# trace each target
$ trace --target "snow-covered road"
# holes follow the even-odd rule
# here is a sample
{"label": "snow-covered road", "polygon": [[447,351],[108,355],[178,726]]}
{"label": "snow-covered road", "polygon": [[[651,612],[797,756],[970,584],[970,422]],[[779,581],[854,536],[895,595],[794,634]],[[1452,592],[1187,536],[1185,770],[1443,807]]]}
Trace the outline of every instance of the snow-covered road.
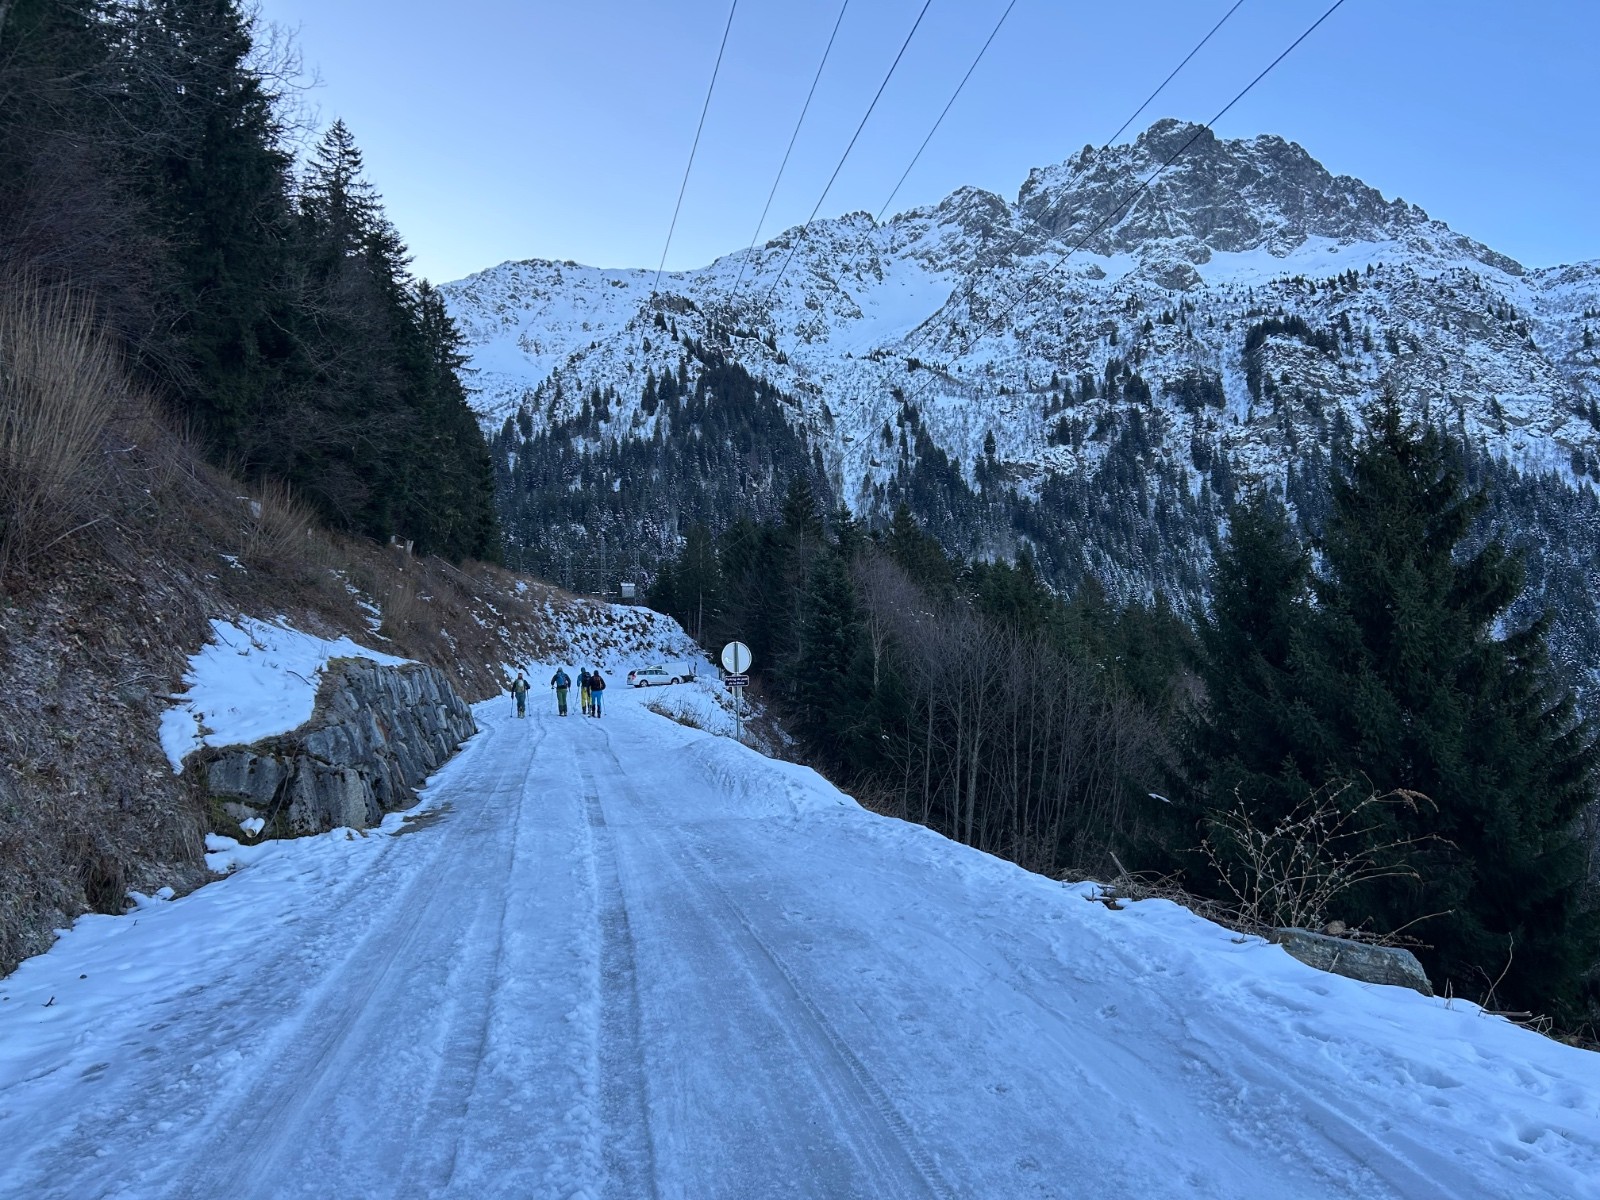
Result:
{"label": "snow-covered road", "polygon": [[1068,888],[858,808],[812,774],[655,715],[615,687],[606,719],[510,718],[505,700],[479,706],[480,735],[434,779],[420,818],[365,837],[340,834],[246,850],[247,868],[180,901],[147,903],[129,918],[86,918],[52,950],[0,983],[0,1195],[8,1198],[419,1197],[523,1198],[1164,1197],[1600,1197],[1600,1061],[1462,1006],[1320,974],[1159,901],[1111,911]]}

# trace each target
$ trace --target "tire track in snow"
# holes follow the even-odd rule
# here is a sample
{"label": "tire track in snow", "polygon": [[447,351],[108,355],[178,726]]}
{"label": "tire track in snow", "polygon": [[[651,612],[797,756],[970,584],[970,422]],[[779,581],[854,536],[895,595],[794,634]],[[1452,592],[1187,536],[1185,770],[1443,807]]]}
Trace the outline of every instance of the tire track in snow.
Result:
{"label": "tire track in snow", "polygon": [[[494,986],[481,986],[486,980],[498,985],[503,977],[507,925],[510,915],[511,887],[502,885],[494,923],[494,949],[487,969],[461,969],[452,980],[451,994],[462,999],[459,1009],[465,1010],[465,1020],[457,1019],[453,1024],[466,1026],[446,1047],[424,1111],[435,1116],[444,1108],[448,1114],[437,1124],[442,1137],[431,1138],[447,1147],[443,1160],[430,1164],[417,1162],[415,1152],[408,1152],[399,1172],[400,1188],[397,1196],[427,1198],[444,1195],[453,1184],[490,1040],[496,998]],[[529,747],[527,764],[514,803],[508,835],[503,840],[508,874],[518,847],[530,776],[549,730],[541,727],[539,739]]]}
{"label": "tire track in snow", "polygon": [[[383,1017],[373,1011],[375,998],[392,990],[400,1002],[406,986],[400,968],[411,966],[419,946],[428,938],[439,938],[447,921],[438,920],[441,908],[459,899],[458,877],[444,870],[452,842],[464,842],[469,854],[486,842],[499,850],[492,868],[478,872],[481,878],[502,881],[510,866],[512,840],[502,837],[483,839],[505,817],[495,804],[484,804],[456,829],[443,828],[440,848],[399,899],[388,902],[381,911],[389,918],[367,935],[354,953],[326,977],[326,997],[302,1009],[295,1025],[304,1039],[290,1039],[289,1053],[272,1066],[274,1078],[264,1099],[259,1087],[240,1099],[244,1111],[226,1126],[227,1133],[182,1194],[198,1197],[271,1195],[282,1180],[281,1164],[305,1149],[296,1137],[307,1119],[329,1104],[348,1075],[335,1067],[352,1067],[360,1035],[382,1036]],[[502,763],[489,790],[492,797],[503,796],[508,778],[516,774],[516,766]],[[534,744],[522,773],[525,779],[539,742]],[[467,815],[456,808],[453,820]],[[351,980],[354,986],[333,986]]]}
{"label": "tire track in snow", "polygon": [[[756,986],[764,989],[771,1010],[779,1013],[802,1052],[814,1057],[818,1083],[840,1085],[837,1105],[849,1119],[838,1122],[836,1128],[846,1134],[863,1164],[875,1167],[872,1196],[898,1195],[956,1200],[957,1194],[883,1086],[809,995],[802,979],[774,949],[718,879],[700,851],[685,838],[677,838],[672,849],[662,846],[658,834],[671,826],[667,820],[655,820],[641,827],[661,849],[663,860],[674,867],[696,903],[720,911],[721,918],[710,918],[738,947],[743,966]],[[602,746],[619,788],[636,810],[660,817],[660,809],[643,804],[612,744],[611,736],[602,728]],[[875,1127],[876,1136],[861,1137],[863,1126]],[[781,997],[788,1002],[781,1006],[771,1003]]]}
{"label": "tire track in snow", "polygon": [[608,827],[600,792],[590,768],[578,761],[594,879],[599,948],[597,1059],[600,1114],[606,1133],[603,1155],[607,1176],[602,1194],[627,1200],[658,1197],[656,1159],[649,1118],[634,941],[615,844]]}
{"label": "tire track in snow", "polygon": [[[285,1072],[294,1063],[325,1058],[329,1030],[305,1036],[315,1017],[333,1007],[330,981],[354,976],[377,936],[369,931],[431,901],[456,837],[485,825],[490,815],[464,808],[420,840],[376,837],[375,854],[351,858],[345,873],[315,880],[314,889],[296,893],[297,907],[279,916],[267,911],[258,938],[221,947],[196,946],[196,954],[221,956],[221,970],[159,1004],[160,1020],[123,1043],[124,1063],[113,1087],[86,1096],[73,1125],[9,1175],[34,1200],[87,1200],[91,1197],[210,1196],[223,1194],[214,1180],[225,1175],[241,1154],[261,1155],[265,1138],[239,1135],[241,1123],[261,1134],[264,1123],[251,1115],[258,1096],[283,1109]],[[483,742],[474,738],[452,762],[455,787],[475,788],[506,773],[494,758],[482,763]],[[159,1064],[182,1046],[178,1060],[157,1075],[135,1063]]]}

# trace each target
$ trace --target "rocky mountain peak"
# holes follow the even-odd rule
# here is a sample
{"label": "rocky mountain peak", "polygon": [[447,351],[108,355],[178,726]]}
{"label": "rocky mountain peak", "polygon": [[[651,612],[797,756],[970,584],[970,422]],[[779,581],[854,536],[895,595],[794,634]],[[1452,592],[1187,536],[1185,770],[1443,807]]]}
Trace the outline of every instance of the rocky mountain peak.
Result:
{"label": "rocky mountain peak", "polygon": [[[1131,143],[1100,149],[1088,146],[1059,165],[1033,170],[1017,196],[1022,215],[1053,236],[1074,243],[1087,237],[1086,250],[1103,255],[1130,253],[1146,258],[1175,252],[1191,262],[1206,262],[1212,252],[1264,251],[1284,258],[1314,238],[1343,245],[1361,242],[1425,243],[1471,257],[1512,274],[1522,273],[1519,265],[1458,234],[1403,199],[1386,200],[1378,190],[1350,176],[1335,176],[1298,144],[1275,135],[1223,140],[1202,126],[1169,118],[1155,122]],[[1155,176],[1141,194],[1140,183]]]}

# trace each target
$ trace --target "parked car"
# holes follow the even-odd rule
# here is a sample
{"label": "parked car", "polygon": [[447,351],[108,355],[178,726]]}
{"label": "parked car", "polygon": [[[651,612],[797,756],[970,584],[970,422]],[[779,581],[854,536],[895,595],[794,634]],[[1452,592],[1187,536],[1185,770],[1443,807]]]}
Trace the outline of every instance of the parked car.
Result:
{"label": "parked car", "polygon": [[693,668],[677,665],[655,665],[629,671],[626,680],[628,686],[637,688],[649,686],[681,683],[694,678]]}

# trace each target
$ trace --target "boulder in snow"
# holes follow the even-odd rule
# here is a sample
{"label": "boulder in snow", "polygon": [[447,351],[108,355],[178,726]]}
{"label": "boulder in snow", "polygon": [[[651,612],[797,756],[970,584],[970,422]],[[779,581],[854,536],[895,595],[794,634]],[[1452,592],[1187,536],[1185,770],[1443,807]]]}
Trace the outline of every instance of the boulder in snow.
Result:
{"label": "boulder in snow", "polygon": [[1296,928],[1284,928],[1274,931],[1274,940],[1296,959],[1318,969],[1364,982],[1407,987],[1429,997],[1434,994],[1426,974],[1413,953],[1405,948],[1378,946]]}

